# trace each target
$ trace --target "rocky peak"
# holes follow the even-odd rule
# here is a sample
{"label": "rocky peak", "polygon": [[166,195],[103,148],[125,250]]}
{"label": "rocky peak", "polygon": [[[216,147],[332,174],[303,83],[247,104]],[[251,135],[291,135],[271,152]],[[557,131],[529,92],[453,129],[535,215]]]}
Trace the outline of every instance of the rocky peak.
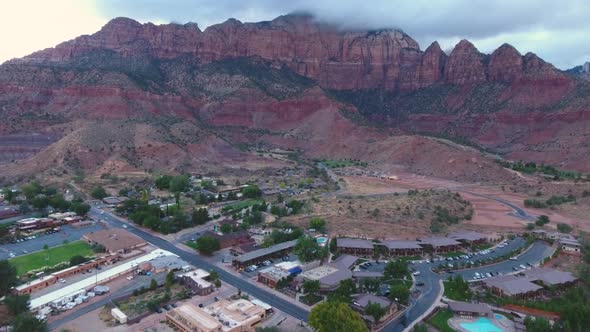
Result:
{"label": "rocky peak", "polygon": [[430,85],[436,82],[440,81],[443,76],[445,65],[447,60],[447,56],[442,50],[438,42],[434,41],[425,51],[422,56],[420,65],[419,82],[419,87],[425,87]]}
{"label": "rocky peak", "polygon": [[505,43],[502,45],[491,54],[490,61],[488,67],[488,76],[490,80],[501,82],[511,82],[521,77],[523,70],[523,60],[521,54],[511,45]]}
{"label": "rocky peak", "polygon": [[444,71],[444,77],[447,82],[460,85],[484,82],[486,80],[485,69],[483,61],[483,56],[472,43],[467,40],[462,39],[455,47],[448,57]]}

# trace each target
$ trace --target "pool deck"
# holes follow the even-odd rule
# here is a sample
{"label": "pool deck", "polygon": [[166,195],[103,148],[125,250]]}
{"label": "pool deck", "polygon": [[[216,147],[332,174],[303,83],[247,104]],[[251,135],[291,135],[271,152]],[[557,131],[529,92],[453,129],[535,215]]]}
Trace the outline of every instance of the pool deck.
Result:
{"label": "pool deck", "polygon": [[[456,316],[448,320],[448,325],[457,331],[464,332],[473,332],[461,327],[461,323],[472,323],[476,321],[482,317],[464,318]],[[504,332],[516,332],[515,328],[514,323],[510,320],[503,316],[503,318],[499,320],[494,317],[498,314],[494,314],[493,318],[487,317],[483,317],[489,319],[491,323],[500,328]]]}

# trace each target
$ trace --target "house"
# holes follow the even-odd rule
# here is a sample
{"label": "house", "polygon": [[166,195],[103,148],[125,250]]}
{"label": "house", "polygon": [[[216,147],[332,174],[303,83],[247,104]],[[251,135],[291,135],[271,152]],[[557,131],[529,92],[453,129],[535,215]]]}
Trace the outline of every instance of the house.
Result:
{"label": "house", "polygon": [[581,254],[581,247],[582,247],[578,240],[574,238],[563,238],[559,240],[559,245],[563,253],[568,254],[578,255]]}
{"label": "house", "polygon": [[484,303],[472,303],[457,301],[453,301],[448,303],[448,307],[454,314],[459,316],[463,318],[481,317],[491,317],[492,311],[489,305]]}
{"label": "house", "polygon": [[85,234],[83,238],[92,245],[102,245],[110,254],[119,253],[126,253],[138,248],[145,246],[146,242],[141,238],[123,229],[113,228],[114,229],[109,229],[97,231]]}
{"label": "house", "polygon": [[157,273],[181,270],[183,267],[188,265],[188,263],[177,256],[172,255],[168,256],[164,256],[155,258],[150,261],[151,266],[153,271]]}
{"label": "house", "polygon": [[418,241],[398,240],[382,240],[382,245],[386,248],[388,255],[393,257],[400,256],[414,256],[423,255],[424,249]]}
{"label": "house", "polygon": [[354,297],[351,306],[352,308],[362,314],[367,319],[372,320],[374,319],[365,313],[365,312],[369,304],[374,303],[379,304],[383,308],[387,308],[387,311],[380,321],[386,320],[393,315],[398,311],[397,305],[387,298],[367,293],[361,294]]}
{"label": "house", "polygon": [[129,199],[126,197],[118,197],[110,196],[102,199],[103,202],[108,205],[118,205],[124,202]]}
{"label": "house", "polygon": [[353,255],[361,257],[371,257],[374,251],[374,247],[372,241],[363,239],[347,238],[337,238],[336,241],[338,251],[342,254],[346,254]]}
{"label": "house", "polygon": [[351,269],[359,259],[358,257],[350,255],[344,254],[346,255],[341,255],[329,264],[339,269]]}
{"label": "house", "polygon": [[450,238],[444,237],[426,237],[420,239],[420,245],[435,254],[452,252],[460,250],[462,244],[456,240]]}
{"label": "house", "polygon": [[274,289],[280,280],[285,279],[291,276],[295,276],[302,272],[301,263],[297,261],[294,262],[288,261],[286,262],[282,262],[266,268],[259,271],[257,278],[258,281]]}
{"label": "house", "polygon": [[9,208],[11,207],[7,208],[0,209],[0,220],[5,219],[11,218],[20,215],[20,212],[15,208]]}

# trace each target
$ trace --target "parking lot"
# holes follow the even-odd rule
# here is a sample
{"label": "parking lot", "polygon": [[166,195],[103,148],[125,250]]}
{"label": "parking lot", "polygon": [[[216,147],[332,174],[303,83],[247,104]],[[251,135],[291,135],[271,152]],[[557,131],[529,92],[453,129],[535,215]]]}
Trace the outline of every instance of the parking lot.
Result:
{"label": "parking lot", "polygon": [[[266,265],[262,263],[257,265],[255,269],[249,270],[249,268],[244,269],[241,273],[249,278],[252,278],[257,277],[259,271],[264,269],[265,268],[284,261],[295,261],[298,259],[296,254],[291,254],[282,258],[278,258],[270,260],[270,264]],[[252,268],[254,267],[253,265]]]}
{"label": "parking lot", "polygon": [[101,230],[103,228],[98,224],[93,224],[89,226],[80,228],[75,228],[69,225],[60,226],[60,231],[52,234],[46,234],[42,233],[34,239],[26,240],[22,242],[4,244],[0,245],[0,259],[7,259],[12,258],[10,254],[11,253],[15,256],[23,255],[43,249],[46,244],[49,247],[53,247],[64,244],[64,241],[71,242],[80,240],[84,234],[95,231]]}
{"label": "parking lot", "polygon": [[508,240],[492,248],[459,255],[452,257],[436,257],[430,261],[434,267],[442,265],[448,268],[455,269],[459,267],[468,267],[477,263],[483,263],[490,262],[497,258],[508,254],[520,248],[526,247],[526,240],[520,237],[518,237],[512,240]]}

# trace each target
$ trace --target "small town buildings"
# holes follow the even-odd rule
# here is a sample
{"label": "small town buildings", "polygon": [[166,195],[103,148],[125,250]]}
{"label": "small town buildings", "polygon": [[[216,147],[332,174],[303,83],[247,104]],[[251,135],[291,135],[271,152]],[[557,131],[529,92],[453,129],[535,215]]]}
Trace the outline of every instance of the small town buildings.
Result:
{"label": "small town buildings", "polygon": [[385,240],[381,243],[386,249],[389,256],[393,257],[402,256],[416,256],[424,254],[424,249],[418,241],[404,240]]}
{"label": "small town buildings", "polygon": [[452,252],[460,250],[462,244],[459,242],[457,240],[445,237],[426,237],[420,239],[420,243],[425,249],[430,251],[435,254]]}
{"label": "small town buildings", "polygon": [[487,317],[491,317],[492,311],[489,305],[485,303],[472,303],[457,301],[453,301],[448,303],[448,307],[454,314],[464,318],[481,317],[479,316]]}
{"label": "small town buildings", "polygon": [[342,281],[347,280],[352,278],[352,272],[347,269],[338,269],[332,266],[324,265],[304,272],[299,276],[304,280],[314,281],[316,280],[320,282],[320,291],[325,292],[333,291],[337,289]]}
{"label": "small town buildings", "polygon": [[20,213],[18,210],[18,209],[11,207],[6,207],[1,209],[0,210],[0,220],[11,218],[20,215]]}
{"label": "small town buildings", "polygon": [[374,247],[372,241],[370,240],[351,238],[336,238],[337,248],[340,253],[345,254],[353,255],[361,257],[371,257],[374,251]]}
{"label": "small town buildings", "polygon": [[164,256],[155,258],[149,262],[151,265],[153,271],[157,273],[173,271],[177,271],[188,265],[188,263],[177,256],[172,255],[168,256]]}
{"label": "small town buildings", "polygon": [[210,277],[210,273],[206,271],[201,269],[190,271],[179,275],[178,278],[181,284],[185,285],[187,287],[195,294],[202,296],[212,293],[214,289],[214,285],[206,279]]}
{"label": "small town buildings", "polygon": [[257,278],[258,281],[272,288],[275,288],[278,282],[283,279],[287,279],[288,277],[293,276],[293,277],[302,272],[301,263],[297,261],[293,262],[287,261],[289,262],[282,262],[270,267],[268,267],[259,271]]}
{"label": "small town buildings", "polygon": [[574,238],[563,238],[559,240],[559,245],[563,253],[568,254],[578,255],[581,254],[581,250],[582,246],[579,241]]}
{"label": "small town buildings", "polygon": [[242,268],[246,267],[250,265],[257,264],[266,260],[276,257],[280,257],[290,253],[293,249],[297,241],[293,240],[274,245],[266,248],[263,248],[253,251],[247,253],[234,258],[232,261],[232,265],[238,268]]}
{"label": "small town buildings", "polygon": [[113,206],[118,205],[124,202],[129,199],[126,197],[118,197],[110,196],[102,199],[103,202],[108,205],[112,205]]}
{"label": "small town buildings", "polygon": [[83,238],[92,245],[98,244],[104,246],[107,251],[112,254],[117,253],[126,253],[146,245],[145,241],[139,237],[122,229],[114,228],[110,229],[102,230],[85,234]]}
{"label": "small town buildings", "polygon": [[213,303],[205,307],[201,308],[191,303],[186,303],[174,309],[167,312],[166,319],[175,329],[185,332],[192,332],[196,331],[203,332],[254,332],[257,324],[261,322],[266,316],[266,309],[244,299],[234,301],[224,300]]}
{"label": "small town buildings", "polygon": [[355,264],[359,259],[358,257],[344,254],[345,255],[341,255],[329,264],[339,269],[349,269],[353,268]]}
{"label": "small town buildings", "polygon": [[366,310],[368,305],[372,303],[377,303],[383,308],[387,308],[387,311],[380,321],[386,320],[393,315],[398,311],[397,305],[390,300],[388,298],[367,293],[366,293],[355,296],[351,305],[352,308],[360,313],[368,319],[373,320],[373,318],[364,314]]}

